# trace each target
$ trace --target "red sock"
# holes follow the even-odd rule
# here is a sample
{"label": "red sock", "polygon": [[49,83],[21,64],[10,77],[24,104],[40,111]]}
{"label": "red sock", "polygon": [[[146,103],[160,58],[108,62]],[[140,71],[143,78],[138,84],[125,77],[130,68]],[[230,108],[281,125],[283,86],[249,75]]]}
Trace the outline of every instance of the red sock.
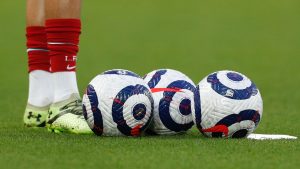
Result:
{"label": "red sock", "polygon": [[47,42],[48,44],[49,54],[51,62],[51,72],[72,71],[76,71],[76,63],[78,48],[79,40],[79,36],[81,32],[81,23],[80,19],[47,19],[46,22]]}
{"label": "red sock", "polygon": [[30,26],[26,28],[27,45],[28,61],[28,71],[30,72],[34,70],[40,70],[49,71],[50,67],[50,58],[48,55],[47,43],[45,27],[41,26]]}

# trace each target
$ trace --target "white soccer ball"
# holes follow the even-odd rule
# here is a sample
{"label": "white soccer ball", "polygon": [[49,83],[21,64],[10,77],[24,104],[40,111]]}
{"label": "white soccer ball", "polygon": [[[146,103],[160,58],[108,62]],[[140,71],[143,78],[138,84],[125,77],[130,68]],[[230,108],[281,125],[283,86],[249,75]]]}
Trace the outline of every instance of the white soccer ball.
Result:
{"label": "white soccer ball", "polygon": [[245,137],[254,131],[257,127],[262,117],[263,109],[263,102],[259,90],[253,82],[243,74],[233,71],[224,70],[213,73],[204,78],[197,86],[200,94],[201,106],[201,113],[197,114],[198,113],[193,114],[194,121],[200,131],[205,135],[209,137],[224,137],[241,138]]}
{"label": "white soccer ball", "polygon": [[150,88],[151,89],[154,101],[154,117],[152,122],[149,128],[150,133],[161,134],[174,134],[184,132],[191,128],[193,125],[192,112],[200,113],[200,100],[198,92],[195,85],[191,79],[182,73],[178,71],[169,69],[161,69],[159,70],[155,70],[147,74],[144,79]]}
{"label": "white soccer ball", "polygon": [[95,77],[89,84],[83,97],[83,114],[89,126],[95,134],[109,136],[138,136],[147,128],[153,116],[152,112],[153,108],[153,99],[149,88],[145,82],[136,74],[128,70],[114,69],[105,72]]}

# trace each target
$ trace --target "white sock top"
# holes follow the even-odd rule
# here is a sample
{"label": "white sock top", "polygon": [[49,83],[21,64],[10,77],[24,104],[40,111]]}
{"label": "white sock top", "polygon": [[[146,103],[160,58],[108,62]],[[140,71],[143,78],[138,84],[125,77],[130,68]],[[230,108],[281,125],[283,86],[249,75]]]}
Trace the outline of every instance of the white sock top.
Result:
{"label": "white sock top", "polygon": [[54,84],[54,99],[53,101],[54,103],[68,99],[71,95],[71,94],[75,94],[74,93],[79,95],[78,87],[77,85],[76,72],[54,72],[56,73],[51,73],[53,74]]}
{"label": "white sock top", "polygon": [[41,107],[49,106],[53,101],[54,97],[54,90],[52,73],[46,71],[40,70],[35,70],[29,73],[29,92],[28,103],[34,106]]}

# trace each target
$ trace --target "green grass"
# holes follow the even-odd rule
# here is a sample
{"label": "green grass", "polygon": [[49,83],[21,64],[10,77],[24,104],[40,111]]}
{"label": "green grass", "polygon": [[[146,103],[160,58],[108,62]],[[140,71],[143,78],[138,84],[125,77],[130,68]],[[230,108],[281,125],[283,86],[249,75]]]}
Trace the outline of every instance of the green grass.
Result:
{"label": "green grass", "polygon": [[[300,0],[265,0],[241,1],[237,0],[215,1],[193,0],[187,1],[175,0],[171,1],[155,0],[150,1],[140,0],[127,1],[123,0],[107,1],[84,1],[82,14],[83,28],[79,57],[78,82],[81,91],[95,75],[105,70],[113,68],[125,68],[136,72],[142,75],[154,69],[167,67],[179,70],[187,74],[197,83],[207,74],[214,71],[224,69],[231,69],[239,71],[249,76],[257,85],[260,89],[264,100],[264,112],[262,120],[256,132],[261,133],[273,133],[300,136],[300,96],[299,92],[300,82],[299,70],[300,56]],[[203,137],[194,129],[185,135],[163,137],[119,138],[64,134],[59,135],[47,132],[46,129],[30,129],[23,127],[22,117],[26,102],[28,89],[27,60],[25,49],[25,21],[24,17],[25,9],[25,1],[0,0],[0,7],[0,57],[0,90],[1,94],[0,105],[0,168],[105,168],[156,168],[220,168],[224,169],[237,168],[282,168],[287,169],[300,168],[300,140],[290,141],[265,141],[210,139]]]}

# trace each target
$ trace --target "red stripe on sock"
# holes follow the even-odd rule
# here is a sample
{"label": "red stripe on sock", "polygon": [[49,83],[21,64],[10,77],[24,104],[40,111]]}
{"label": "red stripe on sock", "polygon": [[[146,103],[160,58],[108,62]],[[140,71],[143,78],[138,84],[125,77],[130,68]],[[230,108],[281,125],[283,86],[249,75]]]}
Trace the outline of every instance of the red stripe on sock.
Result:
{"label": "red stripe on sock", "polygon": [[30,51],[28,53],[28,71],[30,72],[34,70],[40,70],[49,71],[50,67],[50,58],[48,54],[47,47],[47,41],[45,27],[39,26],[31,26],[26,28],[27,48],[28,49],[32,48],[38,50]]}
{"label": "red stripe on sock", "polygon": [[79,40],[79,36],[81,32],[81,21],[78,19],[47,19],[46,22],[47,41],[48,43],[49,54],[51,62],[51,72],[70,71],[76,71],[76,62],[78,49]]}

